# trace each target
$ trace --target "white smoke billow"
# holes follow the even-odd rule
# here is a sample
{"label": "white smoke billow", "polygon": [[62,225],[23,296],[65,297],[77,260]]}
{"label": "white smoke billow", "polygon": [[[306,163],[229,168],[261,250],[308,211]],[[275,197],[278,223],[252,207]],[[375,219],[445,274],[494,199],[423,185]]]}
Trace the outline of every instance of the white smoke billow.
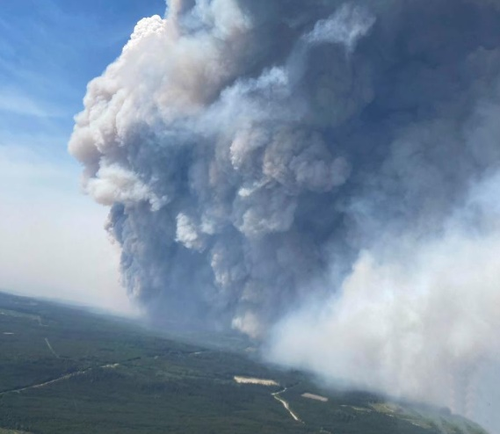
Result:
{"label": "white smoke billow", "polygon": [[[339,382],[345,379],[361,387],[448,405],[456,412],[473,417],[485,404],[496,405],[491,396],[482,398],[481,380],[491,382],[485,371],[488,366],[500,361],[500,289],[500,216],[497,197],[500,192],[500,179],[499,175],[480,184],[475,193],[488,192],[488,196],[474,197],[467,203],[474,212],[474,216],[453,216],[441,235],[427,240],[398,238],[385,245],[361,252],[350,273],[343,282],[339,293],[326,300],[316,300],[294,312],[274,329],[269,357],[290,366],[299,367],[318,373],[328,380]],[[480,387],[472,393],[469,388]]]}
{"label": "white smoke billow", "polygon": [[131,296],[144,307],[154,321],[215,328],[232,327],[262,340],[269,359],[317,373],[327,380],[447,405],[498,430],[500,422],[492,409],[500,400],[492,385],[499,362],[500,266],[500,8],[495,0],[356,0],[171,0],[165,19],[157,16],[141,20],[119,58],[88,86],[84,111],[77,116],[69,151],[84,164],[84,188],[96,201],[111,207],[108,230],[121,246],[123,281]]}

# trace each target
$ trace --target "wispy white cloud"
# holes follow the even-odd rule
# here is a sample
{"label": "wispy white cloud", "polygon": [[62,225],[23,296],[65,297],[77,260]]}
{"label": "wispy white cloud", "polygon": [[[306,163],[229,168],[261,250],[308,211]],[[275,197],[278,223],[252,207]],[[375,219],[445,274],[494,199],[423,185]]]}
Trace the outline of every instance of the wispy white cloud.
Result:
{"label": "wispy white cloud", "polygon": [[0,112],[5,112],[20,115],[41,118],[53,118],[57,117],[62,118],[68,115],[66,114],[63,109],[54,106],[46,101],[36,99],[15,89],[10,89],[0,88]]}

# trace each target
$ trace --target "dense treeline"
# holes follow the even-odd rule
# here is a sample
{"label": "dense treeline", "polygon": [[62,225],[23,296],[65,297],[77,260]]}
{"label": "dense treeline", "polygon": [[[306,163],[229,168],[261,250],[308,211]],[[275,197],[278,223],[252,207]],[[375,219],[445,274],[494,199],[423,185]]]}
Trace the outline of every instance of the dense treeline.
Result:
{"label": "dense treeline", "polygon": [[[381,398],[365,393],[337,393],[321,390],[300,373],[280,371],[257,363],[241,352],[229,352],[176,341],[128,322],[58,305],[0,294],[0,434],[7,434],[1,428],[37,434],[277,434],[302,434],[324,432],[351,434],[438,434],[446,424],[440,425],[402,408],[396,412],[386,412]],[[233,379],[234,375],[274,379],[281,387],[237,384]],[[305,423],[296,422],[272,394],[287,386],[287,390],[281,394]],[[305,392],[319,393],[329,397],[329,401],[324,403],[306,399],[301,396]],[[449,421],[448,433],[459,434],[459,429]],[[204,333],[201,339],[207,343],[211,339]],[[189,339],[196,342],[196,334],[190,333]],[[233,345],[234,337],[226,338]]]}

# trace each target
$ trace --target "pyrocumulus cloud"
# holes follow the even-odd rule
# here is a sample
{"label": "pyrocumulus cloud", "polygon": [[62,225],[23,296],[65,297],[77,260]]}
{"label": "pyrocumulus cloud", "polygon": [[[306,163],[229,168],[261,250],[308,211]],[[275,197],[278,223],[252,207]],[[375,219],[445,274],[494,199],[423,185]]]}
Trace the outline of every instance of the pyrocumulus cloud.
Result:
{"label": "pyrocumulus cloud", "polygon": [[83,186],[96,201],[111,207],[108,228],[121,247],[123,281],[131,296],[148,311],[152,320],[236,328],[266,342],[271,359],[370,389],[430,400],[462,412],[478,414],[488,426],[500,425],[480,404],[490,396],[479,385],[488,383],[488,366],[497,362],[500,294],[499,164],[500,160],[500,8],[495,0],[381,0],[371,1],[307,0],[172,0],[165,18],[157,16],[141,20],[119,58],[102,75],[91,82],[70,143],[70,152],[84,164]]}

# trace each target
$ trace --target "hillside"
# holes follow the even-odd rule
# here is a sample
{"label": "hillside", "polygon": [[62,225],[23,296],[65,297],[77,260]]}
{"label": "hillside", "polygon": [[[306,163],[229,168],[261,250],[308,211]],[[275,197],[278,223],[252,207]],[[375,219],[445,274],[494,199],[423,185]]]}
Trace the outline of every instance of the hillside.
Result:
{"label": "hillside", "polygon": [[[243,352],[222,350],[186,342],[187,336],[174,337],[148,330],[132,322],[57,304],[0,293],[0,433],[81,434],[197,433],[237,434],[362,433],[407,434],[484,432],[476,425],[438,410],[386,402],[382,399],[367,393],[345,393],[321,390],[304,375],[296,372],[286,372],[259,364]],[[252,379],[272,379],[267,385],[247,383],[260,382]],[[197,339],[208,342],[208,337],[199,335]],[[190,341],[196,341],[196,336],[190,336]]]}

